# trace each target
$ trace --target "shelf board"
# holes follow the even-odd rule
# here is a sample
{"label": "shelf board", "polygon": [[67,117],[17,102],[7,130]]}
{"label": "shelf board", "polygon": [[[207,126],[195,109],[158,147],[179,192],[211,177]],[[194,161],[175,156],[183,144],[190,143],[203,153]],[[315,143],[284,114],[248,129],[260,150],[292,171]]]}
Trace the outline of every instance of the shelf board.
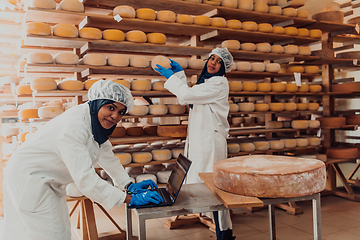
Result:
{"label": "shelf board", "polygon": [[295,96],[293,95],[300,96],[321,96],[325,94],[322,92],[316,92],[318,93],[312,92],[247,92],[243,91],[239,92],[230,91],[229,94],[230,98],[232,96],[258,96],[271,95],[275,95],[280,96],[278,95],[285,96]]}
{"label": "shelf board", "polygon": [[229,115],[234,116],[242,115],[247,114],[281,114],[298,114],[302,113],[315,114],[322,115],[322,111],[312,111],[306,110],[308,111],[267,111],[261,112],[257,111],[249,112],[230,112]]}
{"label": "shelf board", "polygon": [[317,130],[315,129],[310,128],[306,129],[294,129],[290,128],[274,129],[267,129],[263,126],[259,126],[261,127],[254,127],[242,128],[244,127],[236,128],[231,128],[229,132],[229,135],[232,136],[247,135],[252,134],[259,134],[272,133],[276,133],[283,132],[281,133],[288,132],[294,132],[306,130]]}
{"label": "shelf board", "polygon": [[320,145],[318,146],[314,146],[302,147],[290,148],[286,148],[278,150],[274,150],[270,149],[266,151],[261,151],[245,152],[241,152],[234,154],[228,154],[228,157],[231,157],[240,156],[252,154],[252,155],[257,154],[271,154],[275,152],[281,152],[292,151],[308,149],[314,149],[322,146]]}
{"label": "shelf board", "polygon": [[144,135],[146,136],[131,136],[133,137],[128,136],[120,138],[114,138],[110,137],[110,141],[113,145],[126,144],[142,143],[146,142],[150,142],[166,140],[183,139],[181,138],[162,137],[158,136],[148,136]]}
{"label": "shelf board", "polygon": [[344,126],[340,127],[342,128],[336,128],[322,127],[322,129],[327,129],[338,130],[353,131],[357,131],[358,129],[358,125],[346,125]]}
{"label": "shelf board", "polygon": [[167,161],[154,161],[154,160],[147,163],[131,163],[127,165],[124,165],[125,169],[127,167],[136,167],[141,166],[141,167],[145,165],[157,165],[165,163],[175,163],[176,161],[176,159],[171,159]]}

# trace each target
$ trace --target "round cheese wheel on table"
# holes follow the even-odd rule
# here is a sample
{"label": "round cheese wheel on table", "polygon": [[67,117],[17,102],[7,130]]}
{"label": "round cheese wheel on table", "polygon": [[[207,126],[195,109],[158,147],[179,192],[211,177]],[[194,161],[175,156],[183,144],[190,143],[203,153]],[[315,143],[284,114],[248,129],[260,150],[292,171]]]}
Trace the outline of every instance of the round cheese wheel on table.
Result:
{"label": "round cheese wheel on table", "polygon": [[159,125],[157,129],[157,132],[158,136],[167,137],[186,137],[187,133],[187,125]]}
{"label": "round cheese wheel on table", "polygon": [[162,11],[158,11],[156,16],[156,20],[166,22],[174,23],[176,20],[176,15],[173,11],[165,10],[160,10]]}
{"label": "round cheese wheel on table", "polygon": [[149,105],[149,114],[154,115],[163,115],[167,114],[168,110],[168,107],[165,105],[160,104],[158,105]]}
{"label": "round cheese wheel on table", "polygon": [[297,147],[297,143],[296,139],[282,139],[280,140],[284,142],[284,148],[295,148]]}
{"label": "round cheese wheel on table", "polygon": [[147,41],[148,43],[161,44],[166,44],[166,35],[162,33],[151,33],[147,34]]}
{"label": "round cheese wheel on table", "polygon": [[149,80],[145,80],[139,79],[140,80],[135,80],[131,81],[131,90],[138,91],[150,91],[151,89],[151,82]]}
{"label": "round cheese wheel on table", "polygon": [[34,64],[50,64],[54,62],[53,58],[51,54],[47,53],[34,52],[29,54],[27,59],[27,63]]}
{"label": "round cheese wheel on table", "polygon": [[226,26],[226,20],[224,18],[220,17],[214,17],[210,19],[211,21],[210,20],[210,25],[214,27],[218,27],[225,28]]}
{"label": "round cheese wheel on table", "polygon": [[214,164],[213,177],[214,185],[222,190],[232,193],[241,195],[266,198],[297,197],[311,195],[320,192],[325,189],[326,181],[326,172],[325,165],[321,160],[309,159],[283,156],[267,155],[250,155],[248,156],[243,156],[222,160]]}
{"label": "round cheese wheel on table", "polygon": [[79,91],[84,89],[84,85],[82,81],[76,80],[63,80],[58,83],[58,89],[61,90],[75,91]]}
{"label": "round cheese wheel on table", "polygon": [[125,35],[125,38],[127,41],[139,43],[146,43],[147,39],[147,35],[142,31],[138,30],[130,30],[132,31],[128,31]]}
{"label": "round cheese wheel on table", "polygon": [[222,48],[227,47],[228,49],[239,50],[241,45],[239,41],[237,40],[226,40],[222,42],[221,45]]}
{"label": "round cheese wheel on table", "polygon": [[41,35],[46,36],[50,36],[51,34],[51,28],[49,24],[41,22],[30,22],[26,24],[26,33],[28,34]]}
{"label": "round cheese wheel on table", "polygon": [[281,15],[282,13],[282,8],[279,6],[269,6],[268,12],[271,14]]}
{"label": "round cheese wheel on table", "polygon": [[227,28],[236,29],[240,29],[242,28],[242,24],[241,21],[240,21],[236,19],[231,19],[226,21],[226,26]]}
{"label": "round cheese wheel on table", "polygon": [[107,29],[103,31],[102,36],[103,34],[103,39],[107,40],[116,41],[124,41],[125,39],[125,35],[123,31],[116,29]]}
{"label": "round cheese wheel on table", "polygon": [[151,151],[151,155],[152,153],[153,160],[158,161],[167,161],[171,159],[172,158],[172,154],[171,150],[167,149],[155,149]]}
{"label": "round cheese wheel on table", "polygon": [[104,54],[98,53],[88,53],[83,57],[83,61],[84,65],[99,66],[105,66],[107,63],[106,56]]}
{"label": "round cheese wheel on table", "polygon": [[79,12],[83,12],[85,11],[83,3],[78,0],[63,0],[60,2],[59,9],[64,11]]}
{"label": "round cheese wheel on table", "polygon": [[109,56],[108,55],[107,61],[108,65],[112,66],[125,67],[129,66],[130,61],[128,56],[119,54],[113,54]]}
{"label": "round cheese wheel on table", "polygon": [[256,22],[252,21],[246,21],[242,23],[242,28],[243,30],[252,31],[256,31],[258,30],[258,26]]}
{"label": "round cheese wheel on table", "polygon": [[278,34],[285,34],[285,29],[283,27],[279,26],[273,26],[273,33]]}
{"label": "round cheese wheel on table", "polygon": [[229,86],[229,91],[240,92],[242,89],[242,83],[237,81],[232,81],[228,82]]}
{"label": "round cheese wheel on table", "polygon": [[152,90],[155,91],[166,91],[168,90],[164,88],[165,81],[156,81],[152,83],[151,82],[152,88]]}
{"label": "round cheese wheel on table", "polygon": [[271,28],[273,28],[271,24],[267,23],[262,23],[258,24],[258,31],[262,32],[271,33],[273,29]]}
{"label": "round cheese wheel on table", "polygon": [[242,71],[246,72],[251,71],[251,63],[249,62],[243,61],[239,61],[241,62],[236,62],[236,70],[238,71]]}
{"label": "round cheese wheel on table", "polygon": [[135,18],[136,14],[135,9],[133,7],[125,5],[120,5],[122,6],[118,6],[113,9],[113,16],[115,16],[119,14],[122,18]]}
{"label": "round cheese wheel on table", "polygon": [[92,27],[83,27],[83,28],[79,30],[79,37],[81,38],[97,40],[102,39],[102,33],[100,29]]}
{"label": "round cheese wheel on table", "polygon": [[75,53],[69,52],[62,52],[60,53],[59,53],[54,56],[54,60],[56,64],[74,65],[77,65],[79,62],[79,57]]}
{"label": "round cheese wheel on table", "polygon": [[32,90],[30,85],[28,84],[24,85],[18,85],[15,90],[17,95],[27,95],[32,94],[33,91]]}
{"label": "round cheese wheel on table", "polygon": [[245,10],[252,11],[254,7],[254,1],[252,0],[240,0],[242,1],[238,1],[238,8],[241,9]]}
{"label": "round cheese wheel on table", "polygon": [[120,164],[124,166],[125,165],[127,165],[131,163],[132,161],[132,157],[130,153],[115,153],[114,156],[118,158],[120,162]]}
{"label": "round cheese wheel on table", "polygon": [[33,79],[30,84],[30,88],[34,91],[40,91],[42,90],[47,91],[56,90],[57,88],[57,84],[55,80],[50,78],[35,78],[37,79]]}
{"label": "round cheese wheel on table", "polygon": [[203,60],[199,59],[189,59],[188,62],[188,68],[195,69],[199,69],[199,70],[203,69],[203,68],[205,64],[205,62]]}
{"label": "round cheese wheel on table", "polygon": [[134,56],[130,57],[129,61],[129,65],[132,67],[145,68],[149,67],[150,62],[148,58],[144,56]]}
{"label": "round cheese wheel on table", "polygon": [[176,22],[184,24],[193,24],[194,22],[193,17],[191,15],[183,14],[177,14],[176,18]]}
{"label": "round cheese wheel on table", "polygon": [[168,112],[171,114],[179,115],[180,114],[184,114],[186,111],[186,107],[182,105],[176,104],[170,104],[172,105],[168,105]]}
{"label": "round cheese wheel on table", "polygon": [[244,82],[242,83],[243,91],[250,92],[255,92],[257,89],[257,84],[254,82]]}
{"label": "round cheese wheel on table", "polygon": [[244,102],[242,103],[238,103],[239,109],[240,111],[247,112],[253,112],[255,110],[255,106],[254,103],[248,103]]}
{"label": "round cheese wheel on table", "polygon": [[148,114],[149,110],[148,106],[144,105],[135,105],[132,110],[128,113],[129,115],[138,116],[142,116]]}
{"label": "round cheese wheel on table", "polygon": [[136,18],[138,18],[146,20],[155,20],[156,18],[156,14],[155,10],[148,8],[140,8],[136,10]]}
{"label": "round cheese wheel on table", "polygon": [[59,115],[63,113],[64,111],[63,107],[44,106],[43,106],[38,109],[38,116],[42,119],[50,119],[54,118]]}
{"label": "round cheese wheel on table", "polygon": [[55,10],[56,8],[56,2],[53,0],[31,0],[30,5],[31,7],[36,8],[52,10]]}
{"label": "round cheese wheel on table", "polygon": [[240,50],[251,51],[255,51],[256,49],[256,44],[252,43],[242,43],[240,47],[242,49]]}
{"label": "round cheese wheel on table", "polygon": [[194,22],[194,24],[204,26],[209,26],[211,24],[211,20],[210,17],[203,15],[199,15],[197,16],[196,16],[193,18]]}
{"label": "round cheese wheel on table", "polygon": [[157,68],[157,64],[165,68],[166,69],[170,68],[171,67],[170,63],[171,63],[169,58],[166,57],[162,55],[158,55],[154,57],[151,61],[151,66],[156,72],[155,68]]}

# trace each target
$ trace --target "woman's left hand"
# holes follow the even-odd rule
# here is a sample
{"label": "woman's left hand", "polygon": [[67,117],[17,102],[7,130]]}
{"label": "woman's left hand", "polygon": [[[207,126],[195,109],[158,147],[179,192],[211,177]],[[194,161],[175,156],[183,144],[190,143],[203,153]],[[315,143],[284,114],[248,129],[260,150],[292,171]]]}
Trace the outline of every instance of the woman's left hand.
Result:
{"label": "woman's left hand", "polygon": [[158,187],[154,181],[152,180],[144,180],[141,182],[137,183],[133,183],[128,187],[128,191],[132,194],[137,194],[145,191],[150,187],[151,190],[157,189]]}
{"label": "woman's left hand", "polygon": [[171,68],[171,69],[174,73],[178,72],[183,71],[183,69],[180,65],[180,64],[175,61],[171,59],[170,58],[171,64],[170,62]]}

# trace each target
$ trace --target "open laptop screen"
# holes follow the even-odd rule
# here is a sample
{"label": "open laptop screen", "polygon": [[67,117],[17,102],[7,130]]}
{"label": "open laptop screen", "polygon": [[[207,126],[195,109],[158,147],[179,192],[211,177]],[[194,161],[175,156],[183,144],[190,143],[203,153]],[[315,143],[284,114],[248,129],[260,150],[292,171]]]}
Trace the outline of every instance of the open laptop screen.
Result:
{"label": "open laptop screen", "polygon": [[167,188],[169,192],[173,199],[176,199],[187,173],[189,168],[192,162],[183,155],[184,154],[180,154],[177,160],[174,168],[171,174],[167,183]]}

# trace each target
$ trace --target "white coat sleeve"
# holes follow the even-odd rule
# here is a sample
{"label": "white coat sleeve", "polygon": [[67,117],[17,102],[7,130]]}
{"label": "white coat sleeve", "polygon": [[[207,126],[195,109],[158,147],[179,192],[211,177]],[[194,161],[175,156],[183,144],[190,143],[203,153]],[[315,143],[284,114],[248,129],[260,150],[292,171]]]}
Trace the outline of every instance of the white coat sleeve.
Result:
{"label": "white coat sleeve", "polygon": [[112,146],[109,140],[106,141],[106,142],[102,144],[101,148],[101,152],[98,161],[99,164],[113,180],[116,187],[117,187],[124,190],[124,188],[131,180],[126,171],[125,171],[118,158],[114,156],[114,154],[112,150]]}
{"label": "white coat sleeve", "polygon": [[105,209],[109,210],[115,206],[119,202],[124,202],[126,197],[126,193],[115,187],[109,184],[98,176],[92,166],[92,161],[90,155],[91,154],[86,146],[89,136],[86,132],[85,128],[81,126],[72,126],[65,130],[60,134],[57,149],[57,154],[65,164],[77,187],[83,194],[92,200],[102,205]]}

